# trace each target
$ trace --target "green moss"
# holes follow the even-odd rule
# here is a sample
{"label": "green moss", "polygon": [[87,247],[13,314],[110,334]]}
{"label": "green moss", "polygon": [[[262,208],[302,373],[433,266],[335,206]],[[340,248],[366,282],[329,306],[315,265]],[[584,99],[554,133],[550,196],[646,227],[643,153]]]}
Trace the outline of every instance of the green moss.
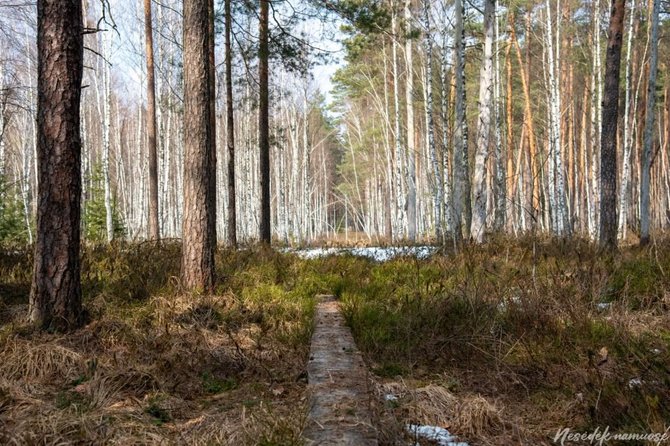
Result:
{"label": "green moss", "polygon": [[209,372],[204,372],[201,377],[203,389],[207,394],[217,394],[235,389],[239,386],[237,380],[231,377],[223,378],[219,378],[215,376]]}

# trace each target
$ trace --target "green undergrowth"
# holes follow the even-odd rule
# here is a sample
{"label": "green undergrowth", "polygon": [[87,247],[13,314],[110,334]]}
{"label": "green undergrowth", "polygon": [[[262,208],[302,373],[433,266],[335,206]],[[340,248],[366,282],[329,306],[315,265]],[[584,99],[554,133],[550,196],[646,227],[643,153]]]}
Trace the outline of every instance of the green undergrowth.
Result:
{"label": "green undergrowth", "polygon": [[3,292],[0,307],[0,402],[0,443],[32,444],[42,438],[51,439],[46,443],[110,444],[256,444],[260,437],[267,444],[296,444],[302,428],[306,386],[305,373],[316,295],[333,289],[341,276],[325,273],[322,266],[271,251],[252,249],[236,251],[220,250],[216,253],[217,287],[213,296],[187,293],[179,285],[180,245],[167,241],[159,245],[150,243],[87,246],[82,253],[82,286],[88,322],[82,329],[63,335],[40,333],[25,323],[32,259],[29,250],[0,254],[0,288]]}
{"label": "green undergrowth", "polygon": [[420,385],[437,384],[459,393],[484,395],[506,407],[508,418],[518,418],[518,431],[526,430],[527,437],[504,440],[513,442],[544,441],[561,426],[583,429],[608,426],[614,431],[663,432],[670,421],[670,299],[670,243],[660,243],[648,249],[625,249],[616,255],[602,254],[588,242],[497,239],[483,246],[466,246],[460,253],[419,261],[408,257],[356,269],[340,290],[344,312],[358,344],[380,379],[416,380]]}
{"label": "green undergrowth", "polygon": [[[646,249],[627,248],[614,255],[600,253],[588,242],[499,238],[481,246],[467,246],[459,253],[445,252],[425,261],[407,257],[381,263],[348,255],[309,260],[264,249],[220,250],[216,253],[217,291],[212,295],[187,294],[179,284],[180,246],[175,242],[87,246],[82,253],[82,286],[89,322],[85,328],[66,335],[38,333],[24,323],[33,255],[28,249],[0,252],[0,420],[6,427],[0,440],[30,443],[43,436],[65,443],[298,444],[305,414],[305,373],[316,298],[318,294],[334,294],[341,299],[343,311],[370,368],[381,383],[403,383],[433,392],[438,388],[461,398],[458,414],[439,423],[456,426],[471,444],[543,444],[562,426],[578,429],[609,426],[614,431],[649,432],[664,431],[670,410],[670,242],[660,242]],[[429,409],[409,411],[402,400],[389,404],[392,415],[411,422]],[[446,413],[441,405],[434,413]]]}

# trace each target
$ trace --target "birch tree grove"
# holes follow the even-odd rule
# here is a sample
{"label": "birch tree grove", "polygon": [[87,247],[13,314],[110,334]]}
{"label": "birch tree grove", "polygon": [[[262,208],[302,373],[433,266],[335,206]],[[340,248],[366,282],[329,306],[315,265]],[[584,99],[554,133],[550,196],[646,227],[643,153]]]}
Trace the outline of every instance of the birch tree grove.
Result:
{"label": "birch tree grove", "polygon": [[[206,19],[195,0],[82,2],[84,56],[79,117],[81,145],[81,239],[86,243],[181,239],[185,247],[182,279],[196,290],[213,286],[213,245],[244,246],[260,242],[294,246],[310,244],[437,243],[457,246],[525,234],[586,238],[607,246],[647,243],[670,227],[670,178],[669,17],[662,2],[627,1],[624,18],[621,1],[534,0],[510,4],[485,0],[444,2],[437,0],[312,0],[243,2],[207,0]],[[8,232],[0,232],[0,243],[38,243],[41,175],[36,86],[39,82],[35,23],[36,5],[21,2],[3,8],[0,45],[0,191]]]}

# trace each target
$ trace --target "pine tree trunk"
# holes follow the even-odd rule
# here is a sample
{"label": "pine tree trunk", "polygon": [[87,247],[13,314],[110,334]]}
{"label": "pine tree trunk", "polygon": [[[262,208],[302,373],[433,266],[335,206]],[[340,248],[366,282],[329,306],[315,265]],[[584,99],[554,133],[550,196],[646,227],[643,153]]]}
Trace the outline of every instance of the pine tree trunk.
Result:
{"label": "pine tree trunk", "polygon": [[226,103],[227,137],[228,161],[227,171],[228,175],[227,183],[228,189],[228,218],[227,223],[228,245],[233,248],[237,247],[236,193],[235,172],[235,126],[233,100],[232,67],[232,48],[231,44],[232,32],[232,23],[231,0],[225,0],[225,50],[226,58],[225,62],[226,76]]}
{"label": "pine tree trunk", "polygon": [[212,292],[214,283],[214,246],[212,238],[211,218],[212,206],[210,177],[211,173],[210,90],[208,65],[210,52],[208,27],[209,23],[208,3],[198,0],[185,0],[183,9],[184,25],[184,173],[183,181],[184,197],[182,264],[182,284],[188,289],[207,292]]}
{"label": "pine tree trunk", "polygon": [[[540,197],[541,193],[540,186],[540,164],[538,160],[536,136],[532,106],[532,100],[530,90],[530,67],[529,61],[524,65],[520,48],[513,25],[510,27],[511,39],[514,44],[517,59],[521,73],[522,86],[524,93],[524,126],[526,130],[526,135],[528,139],[528,147],[531,171],[530,172],[531,179],[528,192],[531,196],[530,209],[521,212],[529,212],[533,221],[532,225],[535,226],[539,215]],[[526,45],[530,45],[527,40]],[[525,39],[529,39],[528,35]]]}
{"label": "pine tree trunk", "polygon": [[259,40],[259,86],[260,90],[259,103],[259,138],[260,156],[259,160],[261,196],[260,205],[260,242],[269,246],[271,241],[270,164],[269,153],[270,149],[269,130],[269,4],[269,0],[260,0]]}
{"label": "pine tree trunk", "polygon": [[613,0],[612,5],[606,62],[604,101],[602,111],[601,152],[601,172],[600,231],[600,244],[610,249],[616,249],[617,241],[617,211],[616,206],[617,154],[618,114],[621,49],[622,45],[623,23],[625,11],[625,0]]}
{"label": "pine tree trunk", "polygon": [[158,192],[158,175],[157,154],[156,131],[156,121],[155,77],[151,0],[144,0],[145,24],[145,35],[147,74],[147,107],[146,124],[148,140],[149,200],[149,206],[148,233],[149,239],[158,241],[160,237],[159,215]]}
{"label": "pine tree trunk", "polygon": [[658,61],[658,37],[660,6],[660,0],[653,0],[653,8],[651,18],[651,42],[649,66],[649,73],[644,138],[640,193],[640,246],[647,245],[650,241],[650,174],[652,159],[652,150],[654,131],[656,92],[656,84]]}
{"label": "pine tree trunk", "polygon": [[37,144],[39,177],[38,186],[37,237],[35,248],[33,277],[30,297],[29,320],[45,329],[68,330],[79,326],[84,322],[81,308],[80,257],[81,171],[80,108],[83,55],[82,6],[80,0],[37,0],[38,54]]}

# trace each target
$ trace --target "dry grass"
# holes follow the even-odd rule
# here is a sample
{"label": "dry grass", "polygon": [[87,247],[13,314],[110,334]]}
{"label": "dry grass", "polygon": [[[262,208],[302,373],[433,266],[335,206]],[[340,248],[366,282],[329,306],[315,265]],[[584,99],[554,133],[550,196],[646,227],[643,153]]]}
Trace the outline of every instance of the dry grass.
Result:
{"label": "dry grass", "polygon": [[[629,247],[614,256],[604,255],[586,241],[518,240],[495,239],[485,246],[467,246],[462,252],[425,261],[399,259],[373,267],[369,273],[351,276],[341,292],[344,310],[358,344],[380,383],[405,386],[395,391],[402,396],[398,402],[386,402],[379,418],[383,422],[431,424],[446,427],[472,445],[548,444],[560,426],[581,430],[610,426],[610,430],[628,432],[663,432],[670,423],[670,321],[667,289],[670,289],[670,243],[663,242],[644,250]],[[394,444],[394,438],[383,438],[383,444]]]}
{"label": "dry grass", "polygon": [[[0,329],[0,444],[31,445],[36,444],[203,445],[216,444],[249,445],[298,444],[303,424],[306,382],[303,378],[307,354],[313,304],[312,287],[292,278],[291,284],[277,279],[281,268],[293,268],[292,264],[270,254],[226,253],[226,280],[214,296],[202,296],[180,293],[173,280],[176,250],[170,245],[154,253],[156,261],[141,247],[113,247],[106,253],[99,247],[87,256],[84,288],[88,290],[86,305],[93,319],[85,328],[65,335],[40,333],[23,324],[25,304],[20,301],[5,303],[6,322]],[[14,280],[14,276],[0,276],[0,281]],[[133,268],[138,270],[129,277],[121,277]],[[150,272],[161,277],[145,278]],[[167,265],[162,271],[155,264]]]}
{"label": "dry grass", "polygon": [[[587,242],[528,239],[511,241],[502,239],[425,261],[403,258],[382,264],[346,256],[308,261],[266,251],[219,252],[217,259],[219,286],[214,296],[188,295],[178,287],[179,246],[147,244],[87,249],[83,264],[84,289],[91,322],[81,330],[65,335],[39,333],[24,325],[29,276],[29,252],[0,258],[0,444],[299,445],[306,405],[305,369],[315,294],[332,293],[340,296],[346,317],[377,383],[380,444],[405,444],[407,422],[445,427],[472,445],[547,445],[559,426],[585,430],[609,425],[613,431],[648,432],[664,431],[670,420],[670,240],[645,249],[627,248],[615,256],[603,255]],[[388,393],[398,395],[398,401],[384,401]]]}

